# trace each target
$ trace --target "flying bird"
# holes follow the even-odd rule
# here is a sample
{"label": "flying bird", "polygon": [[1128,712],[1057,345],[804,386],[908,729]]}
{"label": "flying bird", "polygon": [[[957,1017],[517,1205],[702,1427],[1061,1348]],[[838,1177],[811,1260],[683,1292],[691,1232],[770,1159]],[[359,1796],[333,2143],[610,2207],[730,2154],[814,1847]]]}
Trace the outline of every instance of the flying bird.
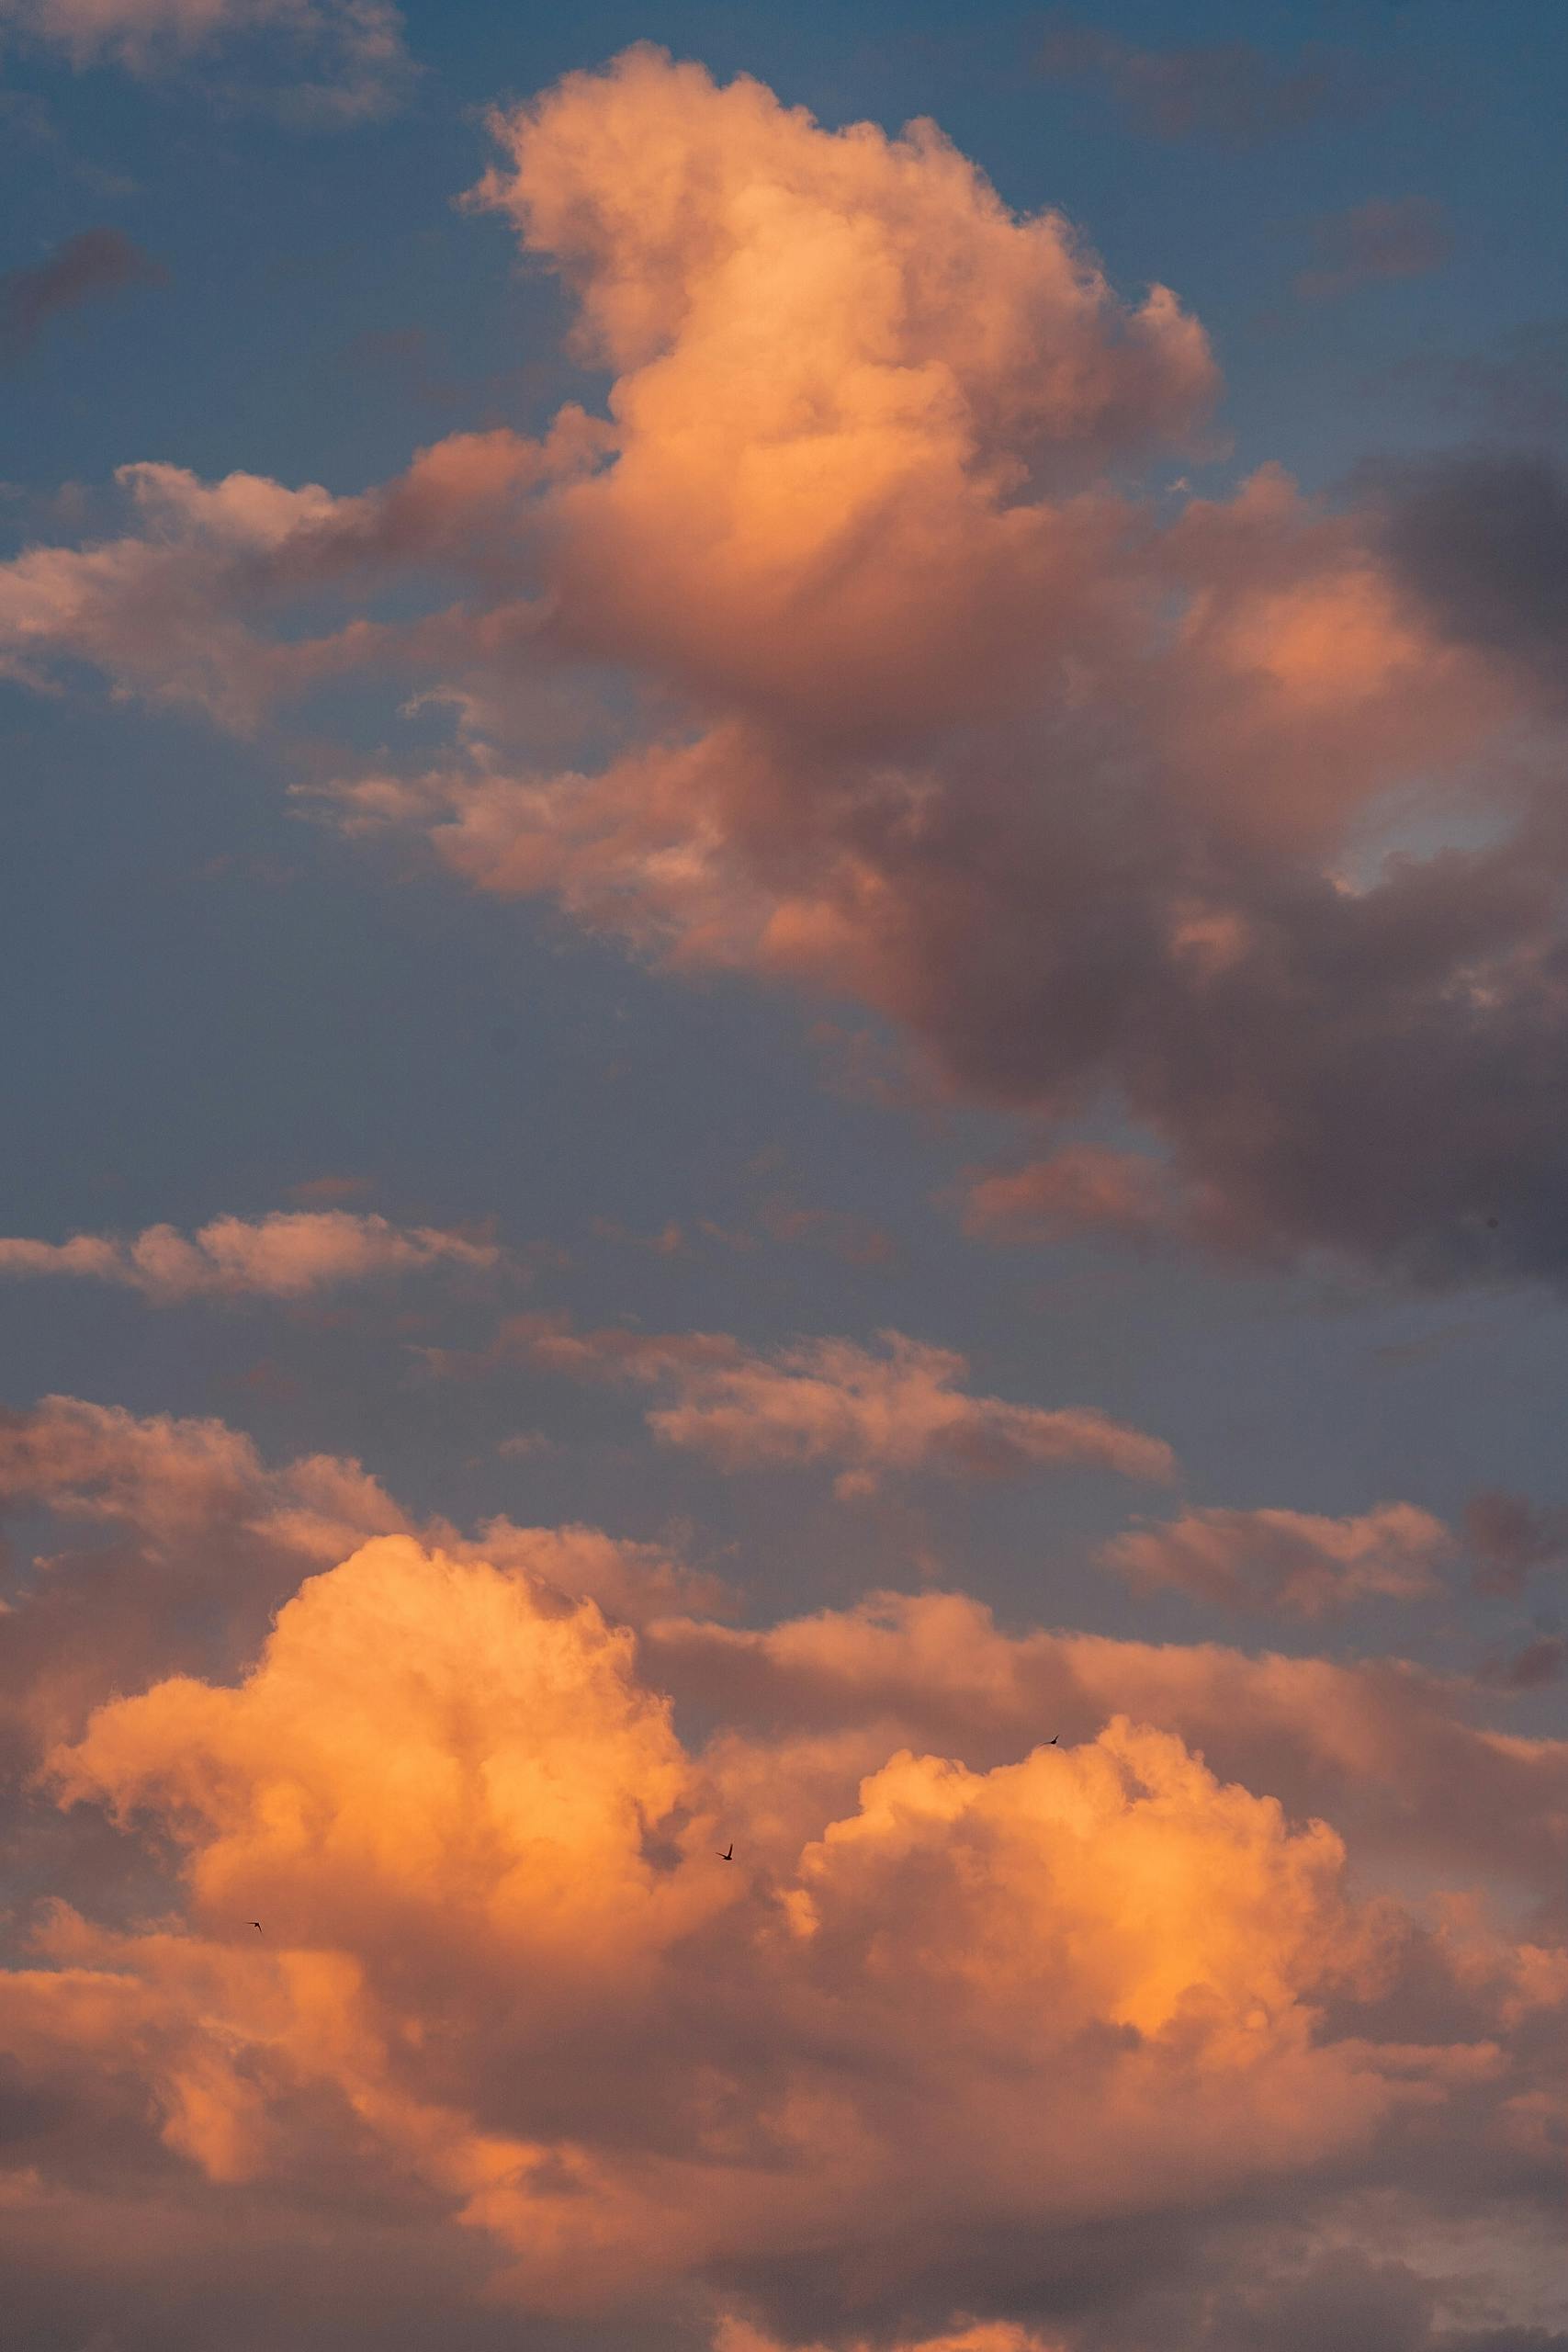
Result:
{"label": "flying bird", "polygon": [[254,1927],[259,1936],[263,1932],[260,1922],[253,1920],[250,1924]]}
{"label": "flying bird", "polygon": [[732,1840],[725,1852],[717,1857],[721,1860],[728,1862],[733,1860],[734,1850]]}
{"label": "flying bird", "polygon": [[1047,1745],[1056,1746],[1059,1742],[1059,1735],[1053,1735]]}

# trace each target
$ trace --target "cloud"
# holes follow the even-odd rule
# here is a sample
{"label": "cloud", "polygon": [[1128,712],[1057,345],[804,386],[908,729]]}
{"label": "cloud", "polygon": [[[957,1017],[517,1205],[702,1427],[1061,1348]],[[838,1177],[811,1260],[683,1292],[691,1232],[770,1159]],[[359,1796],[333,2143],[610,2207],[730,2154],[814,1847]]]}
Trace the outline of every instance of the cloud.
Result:
{"label": "cloud", "polygon": [[1568,639],[1568,478],[1549,456],[1482,447],[1381,463],[1365,473],[1369,488],[1382,498],[1383,543],[1397,575],[1452,641],[1477,646],[1531,666],[1548,678],[1560,679],[1562,646]]}
{"label": "cloud", "polygon": [[[41,1738],[66,1736],[101,1698],[170,1668],[223,1673],[254,1650],[274,1610],[307,1569],[339,1560],[371,1536],[421,1532],[459,1558],[473,1542],[442,1518],[416,1521],[355,1458],[319,1453],[269,1466],[248,1436],[214,1419],[141,1416],[79,1398],[51,1396],[28,1411],[0,1413],[0,1521],[43,1525],[52,1544],[13,1580],[0,1675],[0,1753],[34,1754]],[[496,1516],[477,1531],[485,1555],[543,1593],[593,1594],[619,1619],[723,1607],[724,1587],[657,1545],[615,1541],[591,1527],[530,1528]]]}
{"label": "cloud", "polygon": [[1148,1587],[1173,1586],[1199,1600],[1227,1608],[1314,1619],[1370,1597],[1412,1599],[1434,1589],[1436,1566],[1458,1548],[1449,1530],[1429,1513],[1406,1503],[1389,1503],[1357,1516],[1337,1519],[1285,1510],[1192,1509],[1171,1521],[1122,1533],[1102,1547],[1102,1561],[1133,1581]]}
{"label": "cloud", "polygon": [[50,319],[97,296],[139,284],[166,284],[168,273],[116,228],[102,227],[86,230],[64,241],[40,263],[16,267],[0,275],[0,353],[18,356],[28,349]]}
{"label": "cloud", "polygon": [[288,110],[310,119],[348,124],[382,118],[401,104],[416,70],[404,47],[402,16],[390,0],[0,0],[0,26],[9,23],[37,41],[62,49],[76,68],[113,62],[141,75],[161,73],[200,53],[262,38],[295,53],[302,70],[292,74],[276,95]]}
{"label": "cloud", "polygon": [[1036,1242],[1066,1238],[1082,1232],[1101,1232],[1141,1242],[1167,1237],[1176,1228],[1179,1212],[1165,1168],[1150,1155],[1081,1144],[1064,1147],[1048,1157],[1014,1170],[982,1172],[967,1182],[963,1197],[963,1226],[968,1237],[1000,1242]]}
{"label": "cloud", "polygon": [[0,1277],[84,1276],[135,1288],[152,1305],[168,1306],[194,1298],[256,1295],[296,1300],[344,1283],[372,1280],[446,1265],[474,1272],[495,1270],[504,1261],[501,1248],[433,1227],[399,1228],[378,1215],[357,1215],[335,1209],[274,1213],[256,1222],[228,1216],[213,1219],[187,1238],[167,1223],[151,1227],[129,1240],[81,1234],[59,1244],[17,1238],[0,1238]]}
{"label": "cloud", "polygon": [[[516,660],[541,627],[542,610],[527,594],[526,515],[543,483],[596,462],[604,430],[578,412],[563,412],[542,443],[503,430],[453,435],[420,453],[399,479],[360,497],[335,498],[318,483],[292,489],[264,477],[236,471],[213,483],[164,462],[121,466],[115,478],[131,526],[120,536],[76,548],[33,546],[0,568],[0,671],[41,684],[62,657],[91,662],[123,693],[198,709],[225,728],[250,732],[271,707],[355,669],[392,668],[401,682],[473,653],[476,638],[492,655]],[[422,573],[438,585],[481,577],[491,601],[478,627],[460,606],[401,626],[368,617],[359,606],[400,572]],[[289,637],[268,634],[280,614],[309,605],[309,621]],[[341,625],[321,627],[337,599]]]}
{"label": "cloud", "polygon": [[1052,28],[1036,54],[1036,68],[1050,79],[1100,82],[1139,129],[1170,141],[1202,137],[1242,147],[1364,110],[1379,94],[1366,63],[1320,46],[1303,50],[1293,63],[1277,60],[1267,50],[1246,40],[1145,50],[1100,28],[1064,20]]}
{"label": "cloud", "polygon": [[[172,1675],[101,1706],[50,1760],[55,1823],[164,1858],[157,1901],[117,1927],[57,1900],[38,1909],[28,1947],[0,1977],[0,2026],[24,2205],[104,2198],[111,2247],[152,2192],[199,2245],[273,2214],[280,2247],[329,2223],[347,2262],[371,2224],[448,2240],[446,2327],[482,2294],[524,2317],[638,2325],[688,2295],[714,2296],[786,2341],[901,2340],[929,2352],[1129,2351],[1126,2299],[1177,2278],[1244,2199],[1252,2225],[1312,2230],[1368,2197],[1382,2216],[1439,2177],[1449,2222],[1540,2191],[1545,2245],[1553,2154],[1523,2112],[1553,2046],[1568,1953],[1462,1907],[1437,1925],[1352,1882],[1344,1837],[1210,1767],[1182,1737],[1112,1708],[1082,1737],[1040,1748],[1038,1711],[992,1762],[887,1740],[882,1723],[859,1715],[869,1763],[841,1758],[834,1783],[811,1744],[735,1731],[688,1747],[634,1637],[506,1568],[387,1534],[305,1580],[237,1676]],[[829,1620],[733,1637],[738,1654],[819,1637]],[[1271,2281],[1254,2261],[1204,2266],[1207,2288]],[[942,1648],[950,1680],[973,1653]],[[733,1835],[739,1871],[713,1859]]]}
{"label": "cloud", "polygon": [[649,1410],[648,1424],[663,1442],[705,1453],[724,1469],[840,1464],[835,1490],[844,1497],[872,1493],[885,1476],[929,1473],[983,1477],[1017,1476],[1041,1465],[1077,1464],[1144,1479],[1169,1480],[1177,1467],[1169,1447],[1091,1408],[1048,1409],[967,1393],[961,1385],[970,1369],[963,1355],[886,1330],[878,1353],[840,1338],[795,1341],[764,1357],[723,1334],[643,1334],[621,1326],[578,1333],[565,1317],[520,1317],[507,1327],[504,1347],[568,1377],[664,1385],[674,1400]]}
{"label": "cloud", "polygon": [[[41,684],[67,657],[96,663],[120,691],[194,706],[237,728],[354,670],[426,694],[451,715],[453,745],[313,786],[312,802],[354,834],[412,831],[474,888],[542,898],[673,970],[735,969],[868,1009],[919,1049],[930,1085],[1026,1118],[1039,1143],[1041,1227],[1087,1216],[1278,1266],[1325,1252],[1420,1285],[1563,1275],[1562,1046],[1561,665],[1552,662],[1551,511],[1522,476],[1489,508],[1491,474],[1383,470],[1346,499],[1310,498],[1269,465],[1224,497],[1138,497],[1135,467],[1200,439],[1219,385],[1203,330],[1164,288],[1124,301],[1060,215],[1020,218],[931,125],[829,131],[745,77],[726,85],[643,47],[495,119],[502,161],[479,190],[572,296],[576,356],[614,374],[604,421],[568,408],[539,441],[495,432],[439,442],[393,482],[346,499],[236,474],[212,485],[170,466],[124,469],[131,527],[86,548],[32,548],[0,571],[0,662]],[[1148,1140],[1164,1176],[1086,1162],[1076,1126],[1108,1111]],[[1393,813],[1431,836],[1421,854],[1391,846]]]}
{"label": "cloud", "polygon": [[893,1747],[934,1748],[980,1766],[1010,1759],[1049,1730],[1080,1740],[1117,1711],[1177,1733],[1224,1780],[1273,1789],[1292,1819],[1333,1818],[1362,1855],[1402,1869],[1412,1860],[1461,1886],[1503,1875],[1529,1901],[1555,1902],[1568,1826],[1568,1741],[1528,1741],[1474,1722],[1475,1688],[1391,1657],[1348,1661],[1244,1652],[1215,1644],[1164,1645],[1044,1629],[1007,1636],[979,1600],[953,1592],[871,1594],[855,1605],[757,1629],[658,1620],[643,1634],[650,1672],[663,1689],[757,1747],[757,1770],[745,1783],[761,1818],[782,1813],[781,1836],[795,1834],[784,1784],[770,1759],[773,1745],[789,1753],[814,1801],[833,1804]]}
{"label": "cloud", "polygon": [[1416,195],[1397,199],[1374,198],[1317,221],[1313,232],[1314,264],[1296,277],[1297,295],[1307,301],[1329,299],[1368,284],[1399,280],[1439,269],[1451,258],[1454,239],[1444,209],[1435,199]]}

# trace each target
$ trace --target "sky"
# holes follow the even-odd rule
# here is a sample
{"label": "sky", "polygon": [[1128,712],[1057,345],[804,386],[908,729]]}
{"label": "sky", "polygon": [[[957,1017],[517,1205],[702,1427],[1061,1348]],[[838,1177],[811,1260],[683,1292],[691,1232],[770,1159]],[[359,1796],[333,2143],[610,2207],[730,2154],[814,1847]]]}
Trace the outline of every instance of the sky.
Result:
{"label": "sky", "polygon": [[1562,812],[1568,593],[1567,17],[1529,0],[1376,0],[523,6],[391,0],[0,0],[0,951],[11,1009],[0,1044],[0,2284],[20,2352],[1566,2352],[1568,1499],[1558,1421],[1568,1357],[1568,829]]}

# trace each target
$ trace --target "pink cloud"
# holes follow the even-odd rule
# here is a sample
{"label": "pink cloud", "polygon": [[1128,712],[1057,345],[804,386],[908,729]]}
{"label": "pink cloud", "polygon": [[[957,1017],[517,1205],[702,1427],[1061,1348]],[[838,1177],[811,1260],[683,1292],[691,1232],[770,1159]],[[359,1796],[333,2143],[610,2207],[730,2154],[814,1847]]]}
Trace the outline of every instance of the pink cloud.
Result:
{"label": "pink cloud", "polygon": [[1146,1587],[1172,1586],[1219,1606],[1313,1619],[1357,1601],[1376,1597],[1411,1600],[1434,1589],[1436,1568],[1459,1549],[1451,1532],[1431,1514],[1407,1503],[1389,1503],[1345,1519],[1281,1510],[1194,1509],[1170,1521],[1126,1532],[1102,1547],[1101,1559],[1131,1580]]}
{"label": "pink cloud", "polygon": [[80,1234],[59,1245],[18,1238],[0,1238],[0,1277],[85,1276],[135,1288],[153,1305],[171,1305],[197,1297],[254,1295],[298,1299],[340,1284],[412,1272],[440,1264],[470,1271],[495,1271],[504,1261],[500,1248],[433,1227],[399,1228],[378,1215],[355,1215],[339,1209],[274,1213],[257,1222],[229,1216],[215,1218],[187,1238],[167,1224],[149,1227],[129,1240]]}
{"label": "pink cloud", "polygon": [[970,1369],[963,1355],[886,1330],[878,1353],[841,1338],[795,1341],[764,1357],[724,1334],[646,1334],[617,1327],[578,1333],[563,1317],[514,1317],[505,1345],[549,1370],[578,1378],[635,1381],[672,1389],[672,1401],[649,1410],[648,1424],[663,1442],[705,1453],[725,1469],[839,1464],[835,1489],[844,1497],[872,1493],[886,1475],[931,1472],[979,1477],[1020,1476],[1043,1465],[1090,1465],[1136,1478],[1169,1480],[1177,1469],[1170,1447],[1089,1408],[1050,1409],[969,1393],[961,1386]]}
{"label": "pink cloud", "polygon": [[[873,1009],[919,1046],[932,1081],[1057,1130],[1107,1107],[1151,1136],[1170,1185],[1055,1152],[1032,1184],[1041,1222],[1173,1233],[1276,1261],[1329,1250],[1429,1283],[1504,1269],[1561,1277],[1564,1138],[1551,1082],[1560,1044],[1561,849],[1541,789],[1562,718],[1523,543],[1467,594],[1482,485],[1387,484],[1358,504],[1311,498],[1267,464],[1228,496],[1136,497],[1131,467],[1199,435],[1218,385],[1203,331],[1163,288],[1125,301],[1058,214],[1020,218],[931,125],[829,130],[744,76],[727,86],[645,46],[495,119],[501,161],[478,193],[568,285],[580,356],[614,372],[607,422],[568,407],[540,440],[503,432],[452,435],[382,487],[345,499],[236,474],[211,485],[166,465],[123,469],[132,527],[85,548],[33,548],[0,571],[0,659],[41,684],[63,656],[94,662],[120,691],[193,705],[236,727],[351,670],[379,671],[452,713],[455,747],[311,788],[350,831],[410,828],[473,888],[557,903],[676,967],[730,967]],[[1395,803],[1442,828],[1483,819],[1487,846],[1377,859],[1371,850]],[[604,672],[623,688],[615,739],[603,727]],[[1018,1193],[981,1199],[1015,1224],[1031,1209]]]}
{"label": "pink cloud", "polygon": [[973,1238],[1002,1241],[1035,1241],[1066,1238],[1082,1231],[1107,1232],[1138,1241],[1169,1235],[1178,1225],[1179,1206],[1162,1164],[1148,1155],[1084,1144],[1068,1146],[1017,1170],[979,1174],[967,1185],[963,1212],[964,1230]]}

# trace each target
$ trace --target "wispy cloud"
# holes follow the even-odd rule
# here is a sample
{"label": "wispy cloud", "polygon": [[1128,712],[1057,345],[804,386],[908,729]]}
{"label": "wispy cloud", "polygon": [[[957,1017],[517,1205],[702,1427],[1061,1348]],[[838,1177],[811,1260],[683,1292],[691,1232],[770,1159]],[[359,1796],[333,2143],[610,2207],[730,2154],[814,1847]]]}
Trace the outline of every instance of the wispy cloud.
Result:
{"label": "wispy cloud", "polygon": [[[1052,1464],[1098,1467],[1137,1479],[1168,1480],[1176,1471],[1170,1447],[1089,1408],[1049,1409],[973,1393],[964,1386],[970,1367],[961,1354],[886,1330],[875,1351],[842,1339],[803,1340],[765,1353],[749,1351],[728,1334],[645,1334],[622,1326],[579,1331],[567,1316],[540,1315],[512,1318],[487,1361],[519,1355],[547,1370],[581,1380],[634,1383],[669,1389],[672,1399],[648,1411],[648,1424],[661,1442],[704,1453],[727,1470],[822,1464],[837,1468],[836,1490],[844,1497],[870,1494],[891,1473],[1008,1478]],[[457,1369],[452,1360],[434,1356],[436,1369]]]}
{"label": "wispy cloud", "polygon": [[339,1285],[421,1271],[438,1265],[472,1272],[495,1270],[505,1256],[497,1245],[428,1227],[400,1228],[378,1215],[361,1216],[336,1210],[278,1212],[254,1222],[233,1216],[217,1217],[186,1237],[168,1224],[153,1226],[129,1238],[82,1234],[57,1244],[25,1238],[0,1238],[0,1278],[70,1277],[96,1279],[136,1289],[152,1304],[164,1306],[199,1297],[267,1296],[297,1300]]}

